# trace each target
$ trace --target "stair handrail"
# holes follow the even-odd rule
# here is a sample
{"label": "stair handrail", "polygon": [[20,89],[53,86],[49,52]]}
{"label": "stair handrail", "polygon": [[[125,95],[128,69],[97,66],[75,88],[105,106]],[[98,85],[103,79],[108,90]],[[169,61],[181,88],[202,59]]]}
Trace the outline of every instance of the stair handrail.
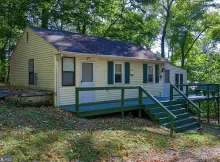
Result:
{"label": "stair handrail", "polygon": [[186,101],[190,104],[195,108],[196,108],[196,109],[198,113],[198,124],[200,128],[200,123],[201,113],[203,113],[203,111],[194,103],[185,95],[174,85],[172,84],[170,84],[170,100],[173,100],[173,89],[175,89],[185,100],[186,98]]}
{"label": "stair handrail", "polygon": [[[174,122],[174,121],[177,117],[169,110],[158,100],[151,94],[147,91],[145,90],[143,86],[140,86],[140,91],[144,93],[149,98],[157,105],[164,110],[165,113],[171,117],[171,124],[170,131],[170,135],[173,136]],[[142,98],[142,95],[141,96]]]}

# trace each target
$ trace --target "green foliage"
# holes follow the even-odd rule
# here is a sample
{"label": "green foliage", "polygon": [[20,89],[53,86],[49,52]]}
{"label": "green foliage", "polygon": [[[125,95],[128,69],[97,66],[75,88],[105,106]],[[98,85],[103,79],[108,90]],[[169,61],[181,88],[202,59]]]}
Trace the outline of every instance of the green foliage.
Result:
{"label": "green foliage", "polygon": [[[216,44],[220,42],[219,30],[220,18],[218,10],[219,6],[214,4],[213,0],[199,0],[195,1],[183,0],[161,0],[157,1],[149,0],[82,0],[75,1],[71,0],[43,0],[39,1],[33,0],[0,0],[0,43],[1,77],[0,81],[8,81],[8,65],[7,61],[13,50],[24,28],[29,25],[32,25],[46,28],[71,31],[79,33],[105,37],[118,40],[135,43],[150,49],[157,39],[162,37],[161,44],[163,48],[167,45],[172,54],[171,60],[175,63],[185,65],[189,69],[194,68],[190,64],[192,56],[191,55],[204,53],[203,48],[212,44]],[[217,9],[213,11],[209,8]]]}

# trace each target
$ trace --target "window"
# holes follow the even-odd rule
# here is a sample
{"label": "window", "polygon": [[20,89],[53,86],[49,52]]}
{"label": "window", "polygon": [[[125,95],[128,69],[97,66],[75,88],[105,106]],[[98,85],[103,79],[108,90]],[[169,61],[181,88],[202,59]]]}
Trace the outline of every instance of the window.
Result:
{"label": "window", "polygon": [[34,84],[34,59],[29,59],[28,64],[29,78],[29,84]]}
{"label": "window", "polygon": [[153,78],[154,74],[153,76],[153,66],[148,66],[147,71],[148,69],[148,74],[147,72],[148,76],[148,82],[153,83],[154,79],[153,81],[154,76]]}
{"label": "window", "polygon": [[63,57],[62,62],[62,85],[65,86],[75,86],[75,58],[69,58]]}
{"label": "window", "polygon": [[165,70],[165,83],[170,83],[170,71],[169,70]]}
{"label": "window", "polygon": [[123,76],[122,69],[122,64],[115,64],[115,83],[122,83],[122,74]]}
{"label": "window", "polygon": [[28,42],[29,36],[28,31],[26,34],[26,42]]}
{"label": "window", "polygon": [[[175,74],[175,84],[183,84],[183,74]],[[183,91],[183,86],[176,86],[182,91]]]}

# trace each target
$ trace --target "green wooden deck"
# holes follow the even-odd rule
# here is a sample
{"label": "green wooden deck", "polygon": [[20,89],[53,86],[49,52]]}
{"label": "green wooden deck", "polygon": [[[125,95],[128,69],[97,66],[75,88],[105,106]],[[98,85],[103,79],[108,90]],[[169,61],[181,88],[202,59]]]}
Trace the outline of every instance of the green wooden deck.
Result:
{"label": "green wooden deck", "polygon": [[[115,100],[111,102],[107,103],[100,104],[96,105],[90,105],[80,106],[79,111],[77,112],[76,109],[76,104],[69,105],[65,105],[58,107],[61,109],[69,111],[75,113],[78,113],[77,115],[80,117],[84,117],[89,116],[104,114],[117,112],[135,110],[139,109],[144,105],[152,105],[153,103],[154,102],[150,99],[145,97],[143,97],[143,104],[138,104],[138,99],[131,99],[130,101],[126,101],[125,100],[123,108],[121,105],[121,101],[120,100],[116,101]],[[209,97],[202,95],[189,95],[188,97],[191,101],[196,102],[200,102],[204,101],[213,100],[217,99],[219,97]],[[169,97],[159,97],[155,96],[156,99],[162,103],[168,103],[170,102]],[[178,96],[175,96],[173,101],[172,102],[184,103],[185,102],[182,97]]]}
{"label": "green wooden deck", "polygon": [[[60,106],[59,108],[65,110],[75,113],[79,117],[84,117],[105,114],[113,113],[117,112],[121,112],[122,117],[124,117],[124,112],[134,110],[138,110],[139,117],[141,117],[142,110],[146,112],[152,119],[161,124],[169,128],[172,136],[173,131],[180,132],[189,129],[200,128],[200,119],[202,111],[199,106],[194,103],[199,102],[207,101],[209,103],[210,100],[216,100],[218,107],[218,123],[219,121],[219,84],[203,84],[201,89],[198,90],[196,94],[192,94],[187,90],[193,85],[177,85],[177,86],[170,84],[170,97],[156,97],[151,95],[145,88],[141,86],[119,87],[76,87],[75,98],[76,104]],[[103,101],[99,102],[85,103],[80,103],[79,99],[79,95],[81,91],[98,91],[101,90],[110,90],[112,91],[117,90],[121,90],[121,98],[118,100]],[[125,93],[127,89],[138,89],[138,98],[134,99],[125,99]],[[194,121],[190,114],[188,110],[192,108],[188,107],[189,104],[197,111],[198,119],[197,121]],[[184,93],[178,89],[178,86],[185,86],[186,90],[186,94],[182,94]],[[208,120],[209,122],[209,106],[207,111]],[[174,90],[177,95],[174,95]],[[201,91],[204,93],[197,93]]]}
{"label": "green wooden deck", "polygon": [[[105,103],[96,105],[90,105],[80,106],[79,110],[79,114],[81,112],[91,111],[102,110],[109,109],[113,109],[119,107],[121,107],[121,103],[120,100],[116,101],[115,100],[109,103]],[[76,105],[74,104],[70,105],[67,105],[59,107],[59,108],[72,112],[76,112]],[[129,101],[125,101],[124,104],[125,107],[128,106],[135,106],[139,105],[138,103],[138,99],[132,99]],[[168,102],[169,100],[169,98],[167,97],[155,97],[161,102]],[[143,104],[145,105],[149,104],[153,104],[153,102],[148,98],[143,98]],[[126,112],[126,108],[124,109]]]}

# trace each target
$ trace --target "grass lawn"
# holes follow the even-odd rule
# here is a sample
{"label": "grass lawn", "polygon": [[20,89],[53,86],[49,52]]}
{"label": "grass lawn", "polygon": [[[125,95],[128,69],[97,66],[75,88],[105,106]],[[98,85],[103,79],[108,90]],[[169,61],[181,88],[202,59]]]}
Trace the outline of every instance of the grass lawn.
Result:
{"label": "grass lawn", "polygon": [[0,105],[0,154],[9,154],[14,156],[14,161],[83,161],[87,162],[98,161],[166,161],[187,160],[189,158],[195,160],[205,160],[220,161],[220,125],[216,124],[202,124],[203,128],[200,132],[191,132],[179,134],[175,134],[174,138],[169,137],[169,130],[159,126],[150,121],[145,118],[141,119],[130,117],[120,120],[120,116],[116,114],[109,116],[102,116],[84,119],[78,119],[72,114],[52,107],[30,108],[21,108],[2,102]]}

